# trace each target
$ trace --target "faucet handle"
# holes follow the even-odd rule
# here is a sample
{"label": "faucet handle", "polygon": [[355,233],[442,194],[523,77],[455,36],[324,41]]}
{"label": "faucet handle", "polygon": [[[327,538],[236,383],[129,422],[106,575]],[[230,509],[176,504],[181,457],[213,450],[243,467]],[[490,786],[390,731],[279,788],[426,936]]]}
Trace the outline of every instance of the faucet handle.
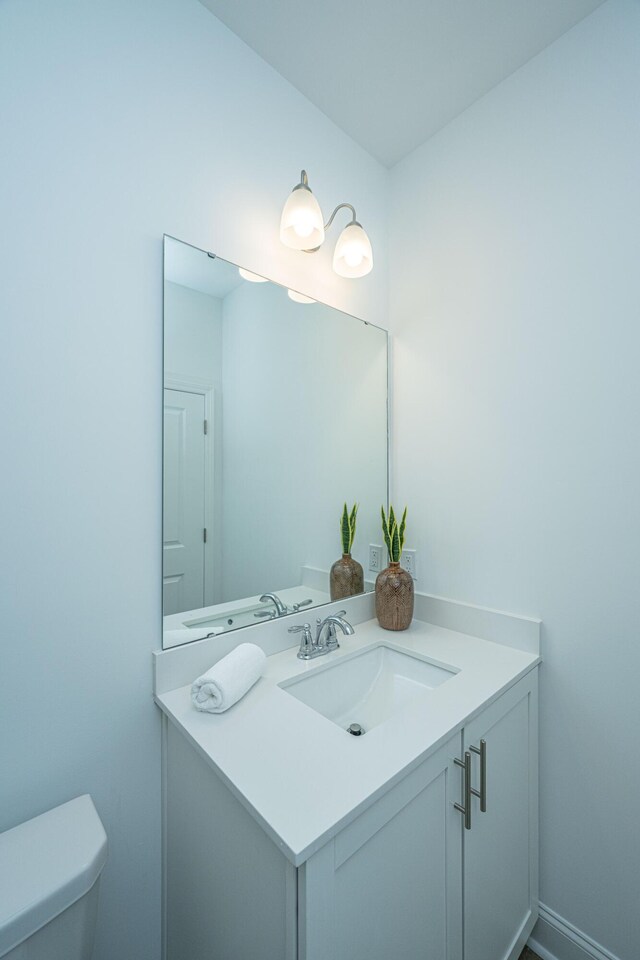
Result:
{"label": "faucet handle", "polygon": [[312,659],[314,655],[314,644],[311,631],[311,627],[309,623],[304,623],[306,624],[293,626],[288,628],[288,633],[295,633],[302,632],[303,634],[297,656],[301,659],[306,660]]}
{"label": "faucet handle", "polygon": [[297,603],[293,603],[292,608],[293,612],[297,612],[301,607],[306,606],[313,603],[313,601],[310,597],[309,599],[304,600]]}

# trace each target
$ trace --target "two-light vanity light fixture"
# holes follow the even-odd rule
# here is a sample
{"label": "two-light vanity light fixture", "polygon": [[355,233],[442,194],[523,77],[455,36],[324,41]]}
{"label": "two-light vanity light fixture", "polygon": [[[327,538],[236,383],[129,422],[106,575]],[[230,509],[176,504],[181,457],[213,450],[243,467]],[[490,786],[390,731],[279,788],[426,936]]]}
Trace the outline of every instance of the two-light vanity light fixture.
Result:
{"label": "two-light vanity light fixture", "polygon": [[300,182],[296,185],[285,203],[281,219],[280,234],[281,242],[291,249],[312,252],[316,252],[325,240],[325,232],[331,225],[338,211],[343,208],[350,209],[352,216],[351,221],[341,232],[334,251],[333,262],[333,269],[339,275],[346,278],[357,278],[365,276],[372,270],[373,260],[371,244],[366,233],[356,218],[356,212],[352,204],[342,203],[335,208],[326,225],[318,202],[309,188],[307,174],[302,169]]}
{"label": "two-light vanity light fixture", "polygon": [[[352,219],[341,232],[334,251],[333,268],[338,275],[347,278],[360,278],[371,272],[373,265],[372,247],[368,236],[356,218],[355,208],[350,203],[340,203],[334,210],[326,225],[318,202],[309,188],[306,171],[302,170],[300,180],[286,201],[281,218],[280,237],[282,243],[292,249],[311,253],[317,251],[325,240],[325,232],[331,225],[339,210],[345,208],[351,211]],[[267,282],[267,279],[242,268],[238,269],[242,278],[254,283]],[[317,301],[288,288],[288,297],[297,303],[308,304]]]}

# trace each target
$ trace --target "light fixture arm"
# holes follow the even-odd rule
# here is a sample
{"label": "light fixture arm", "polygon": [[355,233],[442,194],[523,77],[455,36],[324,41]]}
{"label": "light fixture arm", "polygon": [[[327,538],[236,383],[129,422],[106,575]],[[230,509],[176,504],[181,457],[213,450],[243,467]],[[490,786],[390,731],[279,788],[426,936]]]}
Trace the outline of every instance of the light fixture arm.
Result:
{"label": "light fixture arm", "polygon": [[324,225],[325,231],[330,227],[338,211],[343,208],[347,208],[351,211],[352,215],[351,223],[357,223],[356,213],[355,209],[352,204],[346,203],[340,203],[334,210],[329,219],[327,223]]}
{"label": "light fixture arm", "polygon": [[[345,208],[350,209],[352,216],[350,223],[359,225],[356,216],[356,211],[352,204],[346,203],[340,203],[333,211],[328,221],[324,226],[325,232],[330,227],[336,215],[340,209]],[[321,247],[316,247],[302,252],[310,253],[317,252]],[[299,187],[303,186],[304,181],[301,176],[301,183]],[[302,175],[306,178],[305,171],[302,171]]]}

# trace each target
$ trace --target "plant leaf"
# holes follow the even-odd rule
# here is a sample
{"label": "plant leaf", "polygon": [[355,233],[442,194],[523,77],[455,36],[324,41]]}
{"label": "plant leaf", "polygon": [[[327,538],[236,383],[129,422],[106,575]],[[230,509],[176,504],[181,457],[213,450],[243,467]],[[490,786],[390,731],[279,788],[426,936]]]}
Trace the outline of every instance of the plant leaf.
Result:
{"label": "plant leaf", "polygon": [[358,509],[358,504],[354,503],[349,519],[349,523],[351,534],[351,546],[355,540],[356,526],[356,521]]}
{"label": "plant leaf", "polygon": [[407,507],[405,506],[400,525],[399,531],[400,549],[401,553],[404,545],[406,520],[407,512]]}
{"label": "plant leaf", "polygon": [[343,553],[347,555],[350,551],[351,543],[351,531],[349,519],[349,514],[346,502],[344,504],[341,520],[341,534]]}
{"label": "plant leaf", "polygon": [[390,554],[392,562],[398,562],[400,558],[401,550],[400,546],[399,529],[396,521],[394,521],[391,533],[391,549]]}
{"label": "plant leaf", "polygon": [[382,527],[383,535],[389,556],[391,555],[391,543],[389,531],[389,527],[387,519],[385,512],[384,506],[382,506],[381,509]]}

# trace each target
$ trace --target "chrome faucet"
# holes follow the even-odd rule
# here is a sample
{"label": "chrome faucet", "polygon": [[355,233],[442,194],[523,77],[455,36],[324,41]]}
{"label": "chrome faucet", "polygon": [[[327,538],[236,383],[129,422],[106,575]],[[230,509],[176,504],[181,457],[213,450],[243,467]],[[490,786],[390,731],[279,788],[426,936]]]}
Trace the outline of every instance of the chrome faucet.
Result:
{"label": "chrome faucet", "polygon": [[345,635],[353,635],[355,631],[351,624],[342,617],[347,612],[343,610],[336,614],[329,615],[323,619],[317,618],[317,625],[316,636],[313,640],[310,623],[289,627],[287,632],[294,633],[303,632],[299,651],[297,657],[304,660],[310,660],[328,653],[339,647],[336,631],[338,625]]}
{"label": "chrome faucet", "polygon": [[286,606],[275,593],[265,593],[259,598],[260,602],[266,602],[271,601],[274,605],[276,609],[276,613],[275,615],[279,617],[287,614],[288,610]]}
{"label": "chrome faucet", "polygon": [[[337,614],[330,615],[323,619],[317,618],[317,628],[316,643],[318,646],[326,648],[327,653],[338,648],[339,645],[336,633],[336,626],[340,627],[344,635],[353,635],[355,631],[351,624],[343,618],[346,611],[342,610]],[[326,628],[326,640],[323,635]]]}

